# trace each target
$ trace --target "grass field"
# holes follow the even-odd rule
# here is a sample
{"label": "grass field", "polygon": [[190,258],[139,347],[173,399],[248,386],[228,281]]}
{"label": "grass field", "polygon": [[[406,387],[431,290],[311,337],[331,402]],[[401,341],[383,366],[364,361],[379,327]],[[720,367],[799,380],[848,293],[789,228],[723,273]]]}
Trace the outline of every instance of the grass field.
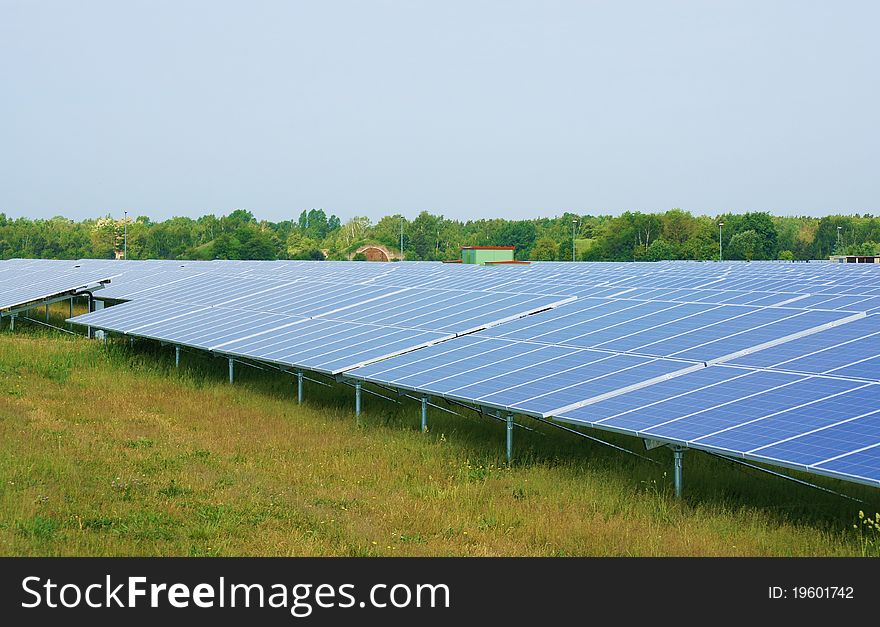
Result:
{"label": "grass field", "polygon": [[[150,343],[98,342],[44,330],[22,321],[11,334],[4,323],[0,339],[0,553],[7,555],[280,555],[875,555],[878,550],[873,528],[859,524],[858,513],[880,510],[877,490],[828,480],[812,479],[867,501],[860,504],[751,471],[692,451],[685,455],[685,498],[679,502],[671,495],[671,454],[664,448],[648,453],[660,466],[522,419],[538,432],[516,431],[514,466],[504,463],[504,425],[472,415],[454,416],[432,409],[429,434],[418,432],[419,406],[414,401],[399,405],[367,395],[361,426],[355,423],[351,388],[306,383],[306,404],[296,405],[294,380],[289,375],[239,367],[236,385],[226,383],[226,361],[186,352],[179,370],[174,368],[173,350]],[[614,442],[639,450],[639,441],[614,437]]]}

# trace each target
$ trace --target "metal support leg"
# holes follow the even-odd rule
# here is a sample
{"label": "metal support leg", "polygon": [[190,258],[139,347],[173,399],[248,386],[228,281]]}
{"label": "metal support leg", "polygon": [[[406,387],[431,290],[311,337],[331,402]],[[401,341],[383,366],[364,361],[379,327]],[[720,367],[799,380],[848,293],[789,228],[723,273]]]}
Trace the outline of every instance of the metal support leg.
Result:
{"label": "metal support leg", "polygon": [[297,393],[298,403],[302,405],[303,399],[303,390],[304,378],[303,374],[300,370],[297,374]]}
{"label": "metal support leg", "polygon": [[46,304],[45,307],[45,319],[47,323],[48,323],[50,319],[49,308],[49,304]]}
{"label": "metal support leg", "polygon": [[15,320],[17,316],[14,314],[10,316],[10,328],[9,326],[10,331],[14,331],[15,327]]}
{"label": "metal support leg", "polygon": [[355,409],[356,417],[359,418],[361,414],[361,393],[362,383],[359,381],[355,383]]}
{"label": "metal support leg", "polygon": [[72,296],[69,300],[69,318],[72,318],[73,316],[73,298]]}
{"label": "metal support leg", "polygon": [[175,346],[175,367],[179,369],[180,357],[180,348],[179,346]]}
{"label": "metal support leg", "polygon": [[678,446],[672,447],[674,464],[674,492],[676,497],[680,498],[682,494],[683,477],[682,468],[683,455],[685,448]]}
{"label": "metal support leg", "polygon": [[428,397],[424,395],[421,399],[421,432],[427,432],[428,428],[427,420],[428,404]]}
{"label": "metal support leg", "polygon": [[234,381],[234,360],[231,358],[228,359],[229,378],[229,382],[231,385]]}
{"label": "metal support leg", "polygon": [[511,464],[513,457],[513,440],[514,418],[512,413],[508,413],[507,416],[506,445],[507,462]]}

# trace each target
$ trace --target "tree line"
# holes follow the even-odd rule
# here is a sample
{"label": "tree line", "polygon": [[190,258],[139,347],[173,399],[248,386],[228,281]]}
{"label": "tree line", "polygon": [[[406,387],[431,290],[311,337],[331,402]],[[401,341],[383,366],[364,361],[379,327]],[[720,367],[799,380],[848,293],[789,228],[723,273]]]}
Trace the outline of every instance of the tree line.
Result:
{"label": "tree line", "polygon": [[368,244],[381,244],[397,254],[402,240],[404,257],[409,260],[445,260],[458,258],[463,245],[514,245],[517,260],[572,260],[600,261],[709,260],[718,259],[753,260],[783,259],[792,260],[824,259],[833,254],[880,254],[880,219],[870,215],[831,215],[820,218],[769,215],[766,211],[701,217],[676,208],[659,214],[629,211],[617,216],[565,214],[556,217],[527,220],[487,219],[460,221],[424,211],[411,220],[399,214],[384,216],[375,223],[363,216],[343,221],[321,209],[303,210],[297,219],[275,222],[259,220],[249,211],[240,208],[226,215],[207,214],[198,218],[178,217],[156,222],[143,215],[125,221],[108,216],[76,222],[60,216],[49,219],[9,218],[0,212],[0,258],[112,258],[122,250],[125,233],[129,259],[233,259],[256,260],[293,259],[363,259],[356,249]]}

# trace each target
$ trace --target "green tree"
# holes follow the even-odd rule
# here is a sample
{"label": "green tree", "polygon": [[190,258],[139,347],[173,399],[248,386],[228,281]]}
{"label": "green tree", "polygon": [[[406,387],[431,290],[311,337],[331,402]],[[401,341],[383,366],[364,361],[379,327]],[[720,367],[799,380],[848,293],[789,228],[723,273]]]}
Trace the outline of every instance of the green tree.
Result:
{"label": "green tree", "polygon": [[753,230],[740,231],[731,238],[725,253],[725,258],[739,260],[748,260],[749,261],[762,258],[763,254],[763,241],[757,232]]}
{"label": "green tree", "polygon": [[[819,222],[815,237],[814,253],[817,258],[825,258],[846,247],[857,243],[855,237],[855,219],[847,216],[824,216]],[[838,248],[838,239],[841,243]]]}
{"label": "green tree", "polygon": [[683,245],[696,235],[699,227],[698,221],[688,212],[677,209],[672,209],[664,214],[661,218],[661,230],[663,239],[672,244],[679,246]]}
{"label": "green tree", "polygon": [[776,259],[778,251],[778,234],[772,218],[768,212],[751,212],[743,215],[742,220],[739,226],[739,232],[748,231],[754,231],[758,237],[758,242],[753,259]]}
{"label": "green tree", "polygon": [[370,219],[364,216],[350,218],[339,230],[337,237],[340,247],[347,250],[363,241],[370,229]]}
{"label": "green tree", "polygon": [[307,259],[313,259],[317,257],[315,251],[321,253],[320,259],[324,260],[324,255],[321,251],[319,242],[302,234],[300,231],[295,231],[288,236],[287,245],[287,254],[289,259],[296,259],[300,260]]}
{"label": "green tree", "polygon": [[517,259],[528,259],[532,248],[535,242],[537,234],[537,230],[534,223],[527,221],[510,221],[505,223],[502,227],[495,232],[493,245],[500,246],[516,246],[515,254]]}
{"label": "green tree", "polygon": [[407,222],[405,218],[399,214],[388,216],[384,216],[374,225],[370,231],[369,236],[384,245],[394,250],[399,250],[400,244],[401,225],[405,231],[407,227]]}
{"label": "green tree", "polygon": [[542,238],[537,241],[531,251],[530,258],[535,261],[553,261],[557,259],[559,254],[559,247],[552,239],[546,238]]}
{"label": "green tree", "polygon": [[412,223],[409,230],[409,244],[406,249],[413,252],[415,259],[422,260],[428,260],[434,258],[435,253],[439,240],[440,229],[439,228],[440,218],[432,215],[426,211],[422,211]]}
{"label": "green tree", "polygon": [[673,260],[678,258],[678,254],[677,247],[664,239],[658,239],[653,241],[645,253],[644,259],[648,261]]}

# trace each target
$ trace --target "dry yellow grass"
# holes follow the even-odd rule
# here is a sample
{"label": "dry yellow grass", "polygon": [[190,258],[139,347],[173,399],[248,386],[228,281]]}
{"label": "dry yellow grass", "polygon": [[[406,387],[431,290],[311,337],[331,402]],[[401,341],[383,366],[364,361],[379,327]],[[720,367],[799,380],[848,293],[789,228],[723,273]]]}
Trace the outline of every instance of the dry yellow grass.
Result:
{"label": "dry yellow grass", "polygon": [[[225,383],[223,364],[188,353],[179,372],[168,349],[141,344],[134,347],[18,330],[0,334],[0,553],[7,555],[469,555],[855,555],[873,551],[851,528],[861,505],[732,468],[723,462],[691,453],[686,457],[686,499],[679,503],[670,494],[664,471],[671,469],[668,451],[653,452],[661,467],[543,428],[539,434],[517,432],[518,461],[510,469],[503,462],[503,425],[432,411],[430,433],[417,432],[418,405],[397,406],[368,395],[362,427],[353,418],[351,391],[339,385],[333,390],[307,383],[307,403],[301,407],[295,403],[295,386],[289,376],[239,368],[241,381],[232,386]],[[875,490],[824,481],[877,503]]]}

